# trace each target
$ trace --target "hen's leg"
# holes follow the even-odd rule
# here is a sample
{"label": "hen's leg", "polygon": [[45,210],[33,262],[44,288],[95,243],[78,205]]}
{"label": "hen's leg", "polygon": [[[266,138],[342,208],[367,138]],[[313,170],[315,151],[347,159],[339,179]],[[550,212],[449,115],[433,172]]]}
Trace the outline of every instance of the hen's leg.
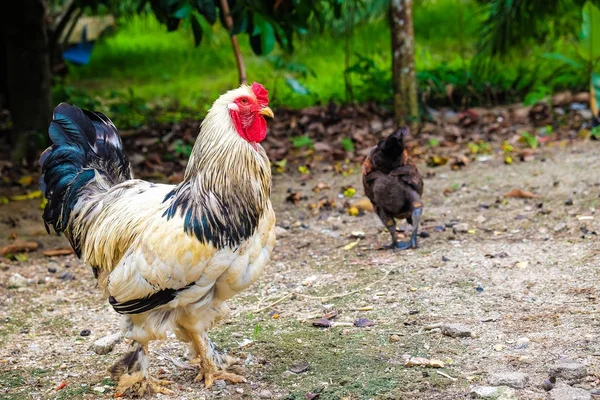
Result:
{"label": "hen's leg", "polygon": [[141,397],[147,394],[159,393],[164,394],[174,393],[164,387],[172,383],[169,381],[156,379],[149,376],[148,369],[148,345],[133,341],[134,350],[128,353],[123,357],[114,365],[110,369],[113,380],[117,381],[117,393],[122,394],[129,394],[137,397]]}
{"label": "hen's leg", "polygon": [[422,213],[422,204],[419,197],[419,200],[414,200],[411,204],[411,208],[412,210],[410,220],[413,228],[409,242],[399,242],[396,247],[401,250],[418,247],[417,241],[418,231],[420,220]]}
{"label": "hen's leg", "polygon": [[392,241],[391,245],[385,247],[393,249],[398,245],[396,234],[396,222],[393,216],[388,215],[381,207],[377,207],[376,212],[379,217],[391,236]]}
{"label": "hen's leg", "polygon": [[200,365],[201,371],[195,379],[196,382],[203,380],[206,388],[211,387],[215,380],[225,380],[234,383],[239,383],[246,382],[246,379],[240,375],[225,371],[225,369],[235,362],[235,359],[225,354],[221,354],[217,352],[205,333],[201,334],[192,334],[192,345],[197,355],[196,359],[192,360],[191,363]]}

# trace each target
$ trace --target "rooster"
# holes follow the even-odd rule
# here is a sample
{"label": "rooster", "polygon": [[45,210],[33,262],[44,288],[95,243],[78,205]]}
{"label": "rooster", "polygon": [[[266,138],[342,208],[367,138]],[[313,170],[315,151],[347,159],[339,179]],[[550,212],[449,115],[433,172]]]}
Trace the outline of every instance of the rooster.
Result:
{"label": "rooster", "polygon": [[46,229],[65,234],[78,257],[90,266],[106,298],[115,311],[124,315],[123,333],[132,343],[132,349],[110,369],[117,384],[117,393],[141,396],[147,393],[170,393],[169,382],[152,378],[148,373],[149,341],[165,339],[168,330],[190,345],[194,363],[201,368],[196,379],[209,388],[217,378],[237,383],[246,381],[243,376],[226,371],[236,359],[218,352],[206,334],[210,326],[225,316],[229,309],[226,301],[255,282],[268,262],[275,242],[275,217],[270,200],[271,180],[270,161],[260,143],[268,133],[265,117],[273,118],[273,112],[268,106],[268,93],[262,85],[255,83],[226,92],[215,101],[202,123],[182,181],[177,186],[153,183],[133,178],[117,129],[105,115],[62,103],[55,108],[49,132],[53,145],[40,156],[42,172],[40,186],[48,202],[43,213]]}
{"label": "rooster", "polygon": [[[417,247],[417,237],[419,224],[422,213],[422,204],[421,197],[423,193],[423,182],[417,168],[404,147],[404,140],[409,131],[405,128],[400,128],[373,147],[362,165],[363,185],[365,193],[373,204],[377,214],[391,235],[392,242],[389,248],[404,250]],[[405,219],[412,224],[413,230],[409,242],[398,242],[396,235],[396,219]]]}

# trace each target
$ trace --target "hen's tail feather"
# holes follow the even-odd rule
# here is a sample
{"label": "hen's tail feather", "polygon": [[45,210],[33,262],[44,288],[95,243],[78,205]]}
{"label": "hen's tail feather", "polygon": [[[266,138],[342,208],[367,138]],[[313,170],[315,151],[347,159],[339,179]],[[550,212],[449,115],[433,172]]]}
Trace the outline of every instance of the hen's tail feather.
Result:
{"label": "hen's tail feather", "polygon": [[123,149],[121,140],[116,127],[106,116],[100,113],[85,110],[61,102],[54,110],[53,119],[48,129],[53,145],[43,152],[39,161],[42,171],[40,187],[48,201],[44,211],[43,218],[48,231],[52,225],[57,234],[63,232],[67,227],[71,213],[83,188],[99,174],[113,185],[132,178],[130,166]]}

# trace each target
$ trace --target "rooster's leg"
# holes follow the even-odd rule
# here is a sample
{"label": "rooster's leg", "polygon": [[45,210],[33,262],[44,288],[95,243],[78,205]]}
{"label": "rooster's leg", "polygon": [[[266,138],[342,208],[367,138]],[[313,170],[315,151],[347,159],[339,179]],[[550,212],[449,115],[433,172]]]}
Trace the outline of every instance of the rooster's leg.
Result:
{"label": "rooster's leg", "polygon": [[398,243],[396,233],[396,222],[394,217],[387,214],[382,208],[376,207],[376,212],[382,222],[385,226],[391,236],[392,243],[385,247],[389,249],[395,249]]}
{"label": "rooster's leg", "polygon": [[192,345],[198,357],[189,363],[200,365],[201,370],[195,380],[197,382],[204,380],[205,387],[207,388],[212,386],[215,380],[225,380],[234,383],[238,383],[247,382],[243,376],[228,372],[225,369],[235,362],[234,358],[227,355],[218,353],[208,338],[206,334],[195,334],[192,339]]}
{"label": "rooster's leg", "polygon": [[148,345],[133,341],[133,345],[135,349],[128,353],[115,364],[110,370],[113,379],[118,382],[116,390],[118,394],[129,394],[133,396],[141,397],[147,394],[159,393],[164,394],[171,394],[173,392],[164,387],[172,383],[169,381],[156,379],[149,376],[148,369]]}
{"label": "rooster's leg", "polygon": [[418,231],[420,220],[422,213],[422,204],[418,201],[414,201],[412,204],[412,211],[410,219],[413,228],[409,242],[401,242],[397,243],[396,248],[402,250],[418,247],[417,242]]}

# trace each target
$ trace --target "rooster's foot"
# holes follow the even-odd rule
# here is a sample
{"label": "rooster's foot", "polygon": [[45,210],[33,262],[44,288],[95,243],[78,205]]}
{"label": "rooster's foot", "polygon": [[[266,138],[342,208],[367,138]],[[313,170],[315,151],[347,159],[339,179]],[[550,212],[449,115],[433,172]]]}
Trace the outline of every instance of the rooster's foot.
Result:
{"label": "rooster's foot", "polygon": [[215,380],[224,380],[233,383],[242,383],[246,382],[245,377],[229,372],[222,370],[218,371],[212,371],[208,373],[200,372],[194,381],[197,382],[204,381],[205,388],[209,388],[213,385]]}
{"label": "rooster's foot", "polygon": [[397,242],[394,247],[394,249],[399,250],[405,250],[418,247],[416,241],[414,243],[411,241],[409,242]]}
{"label": "rooster's foot", "polygon": [[385,246],[386,249],[399,250],[405,250],[418,247],[416,241],[414,242],[414,243],[411,241],[407,242],[396,242],[389,245]]}
{"label": "rooster's foot", "polygon": [[139,371],[134,373],[121,375],[116,389],[116,393],[118,397],[128,394],[134,397],[142,397],[145,395],[151,395],[157,393],[168,395],[174,392],[164,387],[171,385],[172,381],[156,379],[151,377],[145,377],[143,371]]}

